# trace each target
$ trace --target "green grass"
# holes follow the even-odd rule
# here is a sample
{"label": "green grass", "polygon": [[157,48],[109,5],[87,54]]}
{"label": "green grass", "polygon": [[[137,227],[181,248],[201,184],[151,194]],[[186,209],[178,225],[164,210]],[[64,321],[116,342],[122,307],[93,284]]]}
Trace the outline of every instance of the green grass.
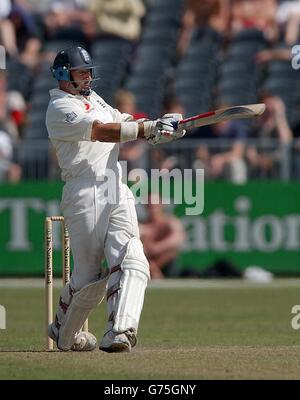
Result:
{"label": "green grass", "polygon": [[[44,352],[44,301],[42,289],[27,288],[18,289],[0,288],[0,304],[5,306],[7,314],[7,330],[0,330],[0,379],[300,379],[300,331],[293,330],[291,326],[291,309],[293,305],[300,304],[300,290],[296,287],[273,287],[263,286],[259,288],[177,289],[149,289],[146,295],[144,308],[140,324],[137,346],[131,354],[107,354],[97,350],[91,353],[57,352]],[[100,340],[105,322],[105,308],[101,304],[90,316],[90,329]]]}

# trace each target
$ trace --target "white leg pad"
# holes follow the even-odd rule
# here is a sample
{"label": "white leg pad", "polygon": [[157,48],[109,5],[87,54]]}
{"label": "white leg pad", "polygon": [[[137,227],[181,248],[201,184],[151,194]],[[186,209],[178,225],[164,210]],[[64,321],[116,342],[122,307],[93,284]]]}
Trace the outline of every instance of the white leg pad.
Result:
{"label": "white leg pad", "polygon": [[108,270],[105,277],[86,285],[72,296],[66,311],[60,322],[58,318],[60,325],[58,335],[58,341],[57,345],[60,350],[69,350],[74,343],[74,339],[76,334],[81,328],[90,313],[104,298],[106,293],[108,277]]}
{"label": "white leg pad", "polygon": [[149,265],[144,253],[142,244],[140,240],[136,238],[131,238],[128,243],[125,256],[120,266],[113,268],[108,282],[107,303],[109,319],[108,323],[107,330],[113,329],[114,332],[123,332],[130,330],[137,332],[141,312],[143,306],[145,289],[150,278]]}

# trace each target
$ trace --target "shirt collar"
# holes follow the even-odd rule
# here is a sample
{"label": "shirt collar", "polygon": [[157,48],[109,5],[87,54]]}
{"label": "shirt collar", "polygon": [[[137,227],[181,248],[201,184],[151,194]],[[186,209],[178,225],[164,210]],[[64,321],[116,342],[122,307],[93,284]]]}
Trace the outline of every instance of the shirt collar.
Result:
{"label": "shirt collar", "polygon": [[78,99],[83,100],[90,98],[93,92],[87,98],[83,96],[78,94],[79,95],[74,95],[58,88],[54,88],[49,91],[50,97],[52,98],[56,97],[57,98],[74,98]]}

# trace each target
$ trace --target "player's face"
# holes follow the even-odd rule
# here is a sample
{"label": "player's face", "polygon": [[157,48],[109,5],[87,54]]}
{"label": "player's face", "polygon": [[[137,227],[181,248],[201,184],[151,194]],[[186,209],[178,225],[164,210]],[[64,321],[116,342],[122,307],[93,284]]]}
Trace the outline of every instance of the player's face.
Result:
{"label": "player's face", "polygon": [[77,69],[79,70],[74,70],[72,71],[72,75],[73,81],[75,81],[79,88],[84,89],[89,88],[92,80],[92,79],[90,70],[86,69]]}

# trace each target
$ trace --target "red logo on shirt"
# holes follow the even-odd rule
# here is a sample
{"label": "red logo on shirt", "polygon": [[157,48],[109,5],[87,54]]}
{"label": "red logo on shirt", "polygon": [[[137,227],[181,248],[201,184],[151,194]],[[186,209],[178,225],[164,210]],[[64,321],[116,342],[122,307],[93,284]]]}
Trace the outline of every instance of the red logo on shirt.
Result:
{"label": "red logo on shirt", "polygon": [[89,111],[90,107],[91,106],[87,103],[83,103],[85,104],[85,107],[86,111]]}

